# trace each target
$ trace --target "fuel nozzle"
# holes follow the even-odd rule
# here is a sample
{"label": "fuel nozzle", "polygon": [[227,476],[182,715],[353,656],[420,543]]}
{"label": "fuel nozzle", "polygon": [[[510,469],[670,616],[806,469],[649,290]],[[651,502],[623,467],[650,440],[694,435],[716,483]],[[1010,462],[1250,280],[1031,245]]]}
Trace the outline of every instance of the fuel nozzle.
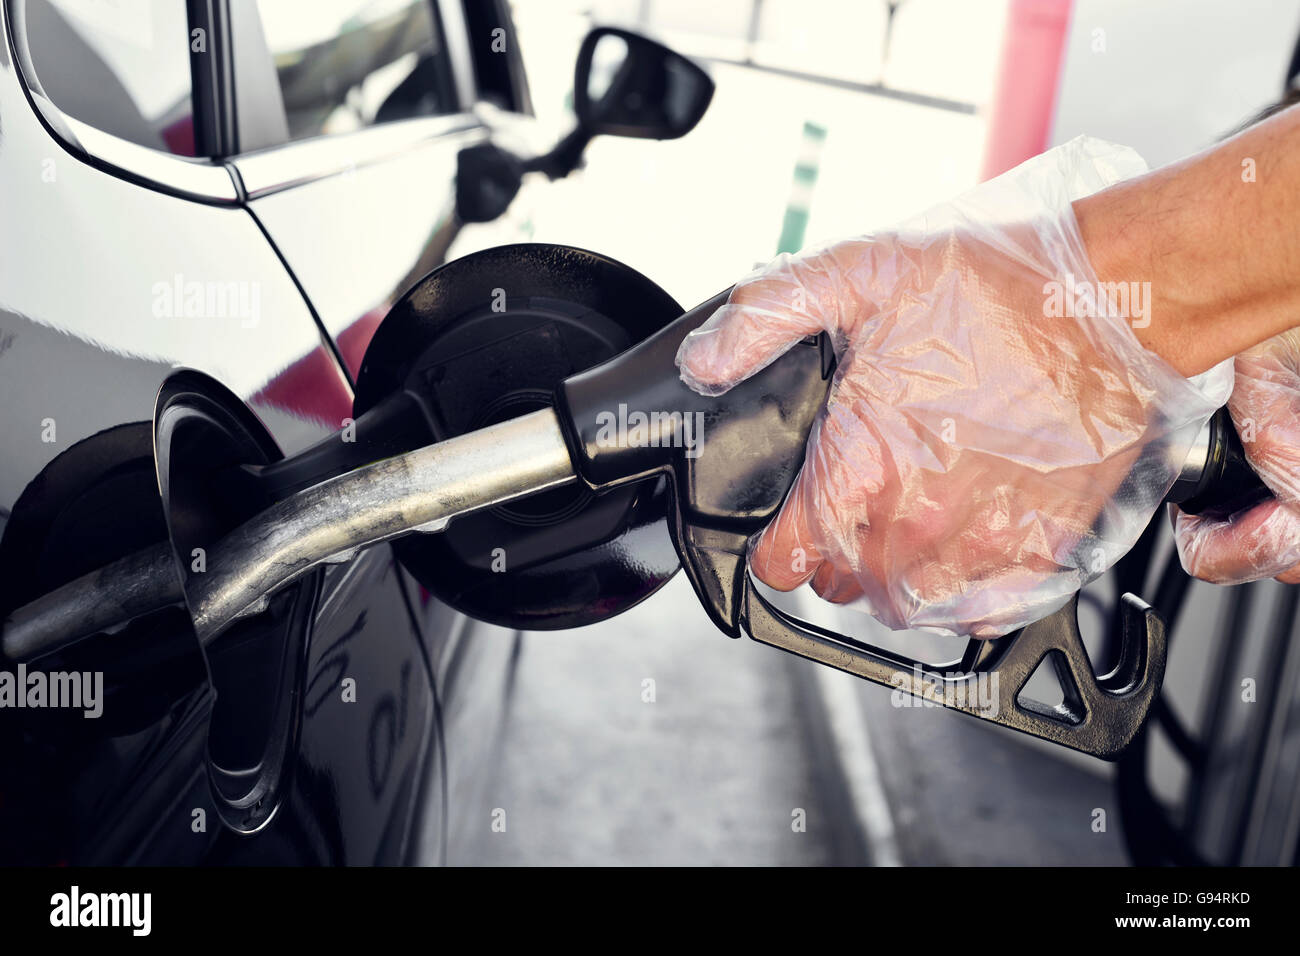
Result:
{"label": "fuel nozzle", "polygon": [[[672,543],[710,620],[726,634],[758,641],[1013,729],[1101,757],[1114,758],[1135,738],[1158,692],[1165,663],[1165,630],[1156,613],[1131,594],[1122,598],[1124,626],[1117,666],[1110,674],[1096,675],[1079,634],[1075,599],[1048,617],[1002,638],[970,641],[960,659],[941,665],[920,661],[796,619],[772,604],[755,585],[747,566],[747,542],[774,518],[802,465],[807,439],[831,386],[835,361],[824,335],[805,339],[774,363],[718,397],[701,396],[681,382],[674,362],[681,342],[728,300],[726,291],[682,315],[612,359],[563,380],[550,407],[359,467],[293,491],[233,530],[216,545],[200,583],[189,582],[184,593],[201,643],[215,641],[229,623],[256,610],[268,595],[321,563],[345,559],[361,548],[412,533],[441,531],[455,518],[580,480],[596,496],[635,482],[667,480],[673,501],[667,523]],[[101,569],[17,609],[4,624],[3,651],[12,660],[29,660],[63,647],[105,624],[91,608],[120,606],[142,614],[141,594],[176,600],[176,587],[142,587],[142,575],[163,575],[158,554]],[[1227,412],[1219,410],[1187,457],[1169,498],[1191,513],[1231,513],[1269,494],[1250,468]],[[1066,691],[1064,703],[1048,708],[1020,698],[1024,683],[1050,655]],[[972,706],[987,695],[966,692],[982,679],[999,687],[993,708]],[[303,471],[281,464],[276,473]],[[705,434],[709,453],[699,454]]]}
{"label": "fuel nozzle", "polygon": [[1241,441],[1226,407],[1218,410],[1205,425],[1183,465],[1178,479],[1165,499],[1189,514],[1217,518],[1225,518],[1249,508],[1271,497],[1271,492],[1249,464]]}

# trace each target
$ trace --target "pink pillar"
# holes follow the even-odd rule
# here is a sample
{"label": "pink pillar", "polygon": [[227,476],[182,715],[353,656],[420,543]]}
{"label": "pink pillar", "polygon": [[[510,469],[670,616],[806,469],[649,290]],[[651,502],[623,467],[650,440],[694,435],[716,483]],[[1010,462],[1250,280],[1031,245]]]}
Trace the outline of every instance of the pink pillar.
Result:
{"label": "pink pillar", "polygon": [[1010,0],[996,90],[988,111],[988,130],[981,179],[989,179],[1042,152],[1048,144],[1068,34],[1073,0]]}

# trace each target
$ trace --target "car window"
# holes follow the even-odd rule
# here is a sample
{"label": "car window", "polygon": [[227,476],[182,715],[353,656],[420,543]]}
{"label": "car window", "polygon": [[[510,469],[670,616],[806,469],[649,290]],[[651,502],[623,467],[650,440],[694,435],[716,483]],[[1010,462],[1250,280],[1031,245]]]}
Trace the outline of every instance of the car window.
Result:
{"label": "car window", "polygon": [[273,59],[280,84],[291,140],[352,131],[374,124],[411,117],[455,112],[457,107],[448,59],[431,0],[275,0],[257,0],[265,41]]}
{"label": "car window", "polygon": [[65,114],[103,131],[143,146],[187,156],[195,155],[187,5],[179,0],[134,0],[128,4],[96,0],[28,0],[26,38],[35,74],[49,99]]}

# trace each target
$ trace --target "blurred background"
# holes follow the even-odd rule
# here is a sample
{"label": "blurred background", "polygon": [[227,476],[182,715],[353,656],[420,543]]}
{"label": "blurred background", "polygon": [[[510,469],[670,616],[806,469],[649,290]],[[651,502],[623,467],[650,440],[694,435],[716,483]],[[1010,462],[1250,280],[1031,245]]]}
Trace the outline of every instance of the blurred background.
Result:
{"label": "blurred background", "polygon": [[[565,182],[536,212],[539,240],[579,236],[634,266],[644,263],[653,277],[684,303],[702,300],[777,251],[792,201],[802,213],[806,240],[852,235],[893,221],[978,181],[986,124],[976,107],[990,99],[1006,8],[1000,0],[898,7],[891,22],[886,3],[715,2],[620,2],[520,3],[513,6],[538,116],[561,127],[571,119],[572,58],[591,23],[615,23],[650,32],[678,50],[706,61],[718,88],[704,120],[689,136],[648,149],[639,142],[608,137],[593,142],[584,174]],[[794,168],[804,158],[817,171],[813,182],[795,184]]]}
{"label": "blurred background", "polygon": [[[1050,146],[1084,133],[1132,146],[1154,167],[1201,149],[1279,95],[1300,10],[1288,0],[1154,2],[1137,9],[1121,0],[1033,0],[1012,5],[1003,0],[723,0],[704,4],[683,0],[527,0],[511,4],[538,118],[559,133],[572,123],[572,59],[591,24],[614,24],[641,30],[706,63],[718,87],[707,115],[689,137],[655,146],[605,136],[591,144],[586,171],[552,191],[535,216],[539,241],[583,238],[649,274],[684,303],[699,301],[778,250],[791,204],[807,213],[802,238],[808,243],[859,234],[919,211]],[[793,183],[794,166],[805,158],[817,173],[805,190]]]}

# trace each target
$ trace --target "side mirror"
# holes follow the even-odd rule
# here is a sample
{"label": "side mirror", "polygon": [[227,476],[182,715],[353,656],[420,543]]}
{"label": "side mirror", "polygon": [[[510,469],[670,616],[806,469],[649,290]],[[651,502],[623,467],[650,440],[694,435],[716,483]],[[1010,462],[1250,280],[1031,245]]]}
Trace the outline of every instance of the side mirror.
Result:
{"label": "side mirror", "polygon": [[580,166],[586,146],[596,134],[664,140],[682,137],[698,124],[713,97],[714,82],[701,67],[665,46],[633,32],[610,27],[596,27],[586,35],[576,60],[574,98],[577,125],[546,154],[525,160],[490,142],[464,148],[458,155],[456,211],[461,223],[490,222],[506,212],[527,172],[541,172],[553,180],[564,178]]}
{"label": "side mirror", "polygon": [[655,139],[680,138],[694,128],[705,113],[714,92],[714,83],[701,67],[667,47],[638,34],[611,27],[594,28],[584,40],[577,59],[575,73],[574,102],[579,123],[591,136],[600,134]]}

